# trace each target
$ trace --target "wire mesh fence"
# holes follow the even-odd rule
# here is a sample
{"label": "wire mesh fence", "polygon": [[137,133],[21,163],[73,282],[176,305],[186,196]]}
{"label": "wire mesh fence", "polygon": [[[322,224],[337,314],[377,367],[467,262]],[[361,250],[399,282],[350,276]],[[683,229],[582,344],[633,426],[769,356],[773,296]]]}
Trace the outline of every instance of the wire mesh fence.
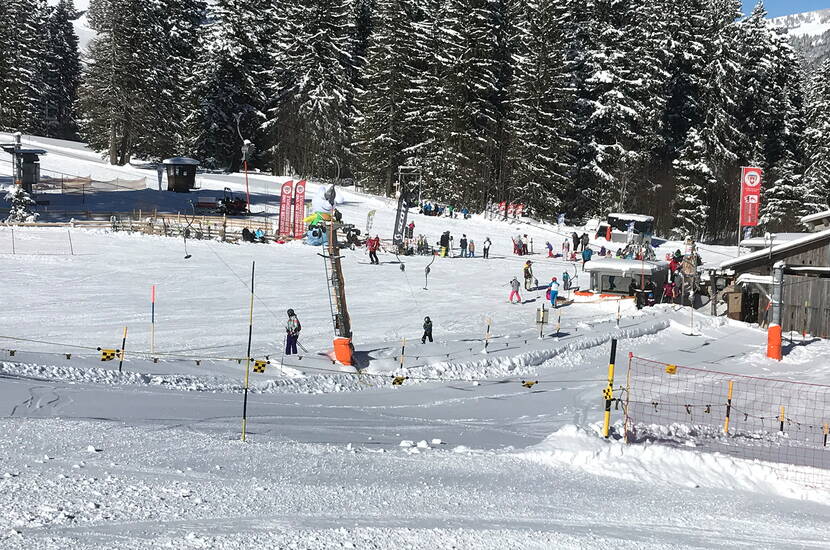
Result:
{"label": "wire mesh fence", "polygon": [[625,415],[625,436],[629,443],[653,442],[722,453],[741,458],[762,460],[771,463],[781,478],[812,487],[830,488],[830,448],[828,442],[830,415],[830,386],[772,379],[698,369],[644,359],[631,355],[627,376],[621,398]]}

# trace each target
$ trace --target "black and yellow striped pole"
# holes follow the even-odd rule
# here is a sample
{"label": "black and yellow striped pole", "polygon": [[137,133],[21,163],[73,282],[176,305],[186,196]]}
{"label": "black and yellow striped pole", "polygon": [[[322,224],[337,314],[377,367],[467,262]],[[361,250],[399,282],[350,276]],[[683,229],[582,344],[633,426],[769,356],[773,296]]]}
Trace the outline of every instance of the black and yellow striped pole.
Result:
{"label": "black and yellow striped pole", "polygon": [[246,362],[244,383],[242,429],[241,438],[244,443],[246,440],[247,414],[247,408],[251,354],[252,328],[254,300],[254,286],[255,262],[252,261],[251,284],[251,290],[249,312],[249,331],[246,358]]}
{"label": "black and yellow striped pole", "polygon": [[610,429],[611,407],[613,400],[613,391],[614,375],[617,341],[616,339],[611,339],[611,350],[608,371],[608,384],[603,393],[605,400],[605,405],[603,429],[603,437],[608,438]]}
{"label": "black and yellow striped pole", "polygon": [[732,405],[733,389],[733,381],[729,380],[728,384],[727,401],[726,412],[723,430],[725,434],[729,433],[730,418]]}

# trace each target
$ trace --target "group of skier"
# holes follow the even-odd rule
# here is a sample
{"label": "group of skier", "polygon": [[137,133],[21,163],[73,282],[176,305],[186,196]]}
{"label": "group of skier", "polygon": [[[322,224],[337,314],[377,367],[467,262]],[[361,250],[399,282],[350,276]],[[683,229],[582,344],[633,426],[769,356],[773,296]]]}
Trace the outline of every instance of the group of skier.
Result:
{"label": "group of skier", "polygon": [[[550,283],[544,286],[540,287],[537,280],[533,274],[533,262],[529,260],[523,265],[524,288],[528,291],[546,289],[546,297],[550,302],[552,307],[557,309],[557,300],[560,287],[557,277],[552,277]],[[516,276],[509,283],[511,289],[508,300],[511,303],[522,303],[522,299],[520,294],[521,284]],[[565,290],[570,290],[571,277],[569,273],[565,271],[562,277]]]}

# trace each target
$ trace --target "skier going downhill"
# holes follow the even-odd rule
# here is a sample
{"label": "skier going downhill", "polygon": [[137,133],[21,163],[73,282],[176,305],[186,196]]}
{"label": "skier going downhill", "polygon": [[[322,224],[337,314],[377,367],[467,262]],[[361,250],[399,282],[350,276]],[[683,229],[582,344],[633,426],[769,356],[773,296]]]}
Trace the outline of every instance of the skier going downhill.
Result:
{"label": "skier going downhill", "polygon": [[432,329],[432,323],[429,317],[426,315],[423,325],[424,333],[421,340],[424,345],[427,339],[432,343],[433,342]]}
{"label": "skier going downhill", "polygon": [[297,343],[301,329],[302,328],[300,322],[293,309],[288,309],[287,312],[288,316],[288,320],[286,323],[286,337],[285,354],[288,355],[297,354]]}

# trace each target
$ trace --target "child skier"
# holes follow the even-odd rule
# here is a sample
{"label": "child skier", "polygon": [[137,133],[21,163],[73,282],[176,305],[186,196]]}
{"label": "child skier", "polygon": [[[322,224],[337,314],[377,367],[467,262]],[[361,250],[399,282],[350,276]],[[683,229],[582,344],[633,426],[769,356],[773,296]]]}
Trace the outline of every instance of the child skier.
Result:
{"label": "child skier", "polygon": [[433,342],[432,329],[432,323],[429,317],[426,315],[423,325],[424,333],[421,340],[424,345],[428,338],[431,343]]}
{"label": "child skier", "polygon": [[548,250],[548,256],[549,258],[553,258],[553,246],[549,241],[545,243]]}
{"label": "child skier", "polygon": [[557,308],[557,300],[559,288],[559,284],[556,277],[552,277],[551,283],[548,286],[548,295],[552,308]]}
{"label": "child skier", "polygon": [[297,343],[300,331],[301,331],[301,324],[293,309],[287,309],[288,320],[286,323],[286,337],[285,354],[288,355],[297,354]]}
{"label": "child skier", "polygon": [[367,242],[367,248],[369,252],[370,262],[371,264],[378,265],[379,263],[377,252],[380,247],[380,240],[378,234],[374,238],[370,238]]}
{"label": "child skier", "polygon": [[510,303],[513,303],[513,297],[515,296],[517,300],[516,304],[523,302],[519,293],[520,288],[520,284],[517,278],[515,277],[510,281],[511,291],[509,298]]}
{"label": "child skier", "polygon": [[469,257],[475,258],[475,252],[476,248],[475,244],[473,240],[470,240],[468,245],[468,249]]}

